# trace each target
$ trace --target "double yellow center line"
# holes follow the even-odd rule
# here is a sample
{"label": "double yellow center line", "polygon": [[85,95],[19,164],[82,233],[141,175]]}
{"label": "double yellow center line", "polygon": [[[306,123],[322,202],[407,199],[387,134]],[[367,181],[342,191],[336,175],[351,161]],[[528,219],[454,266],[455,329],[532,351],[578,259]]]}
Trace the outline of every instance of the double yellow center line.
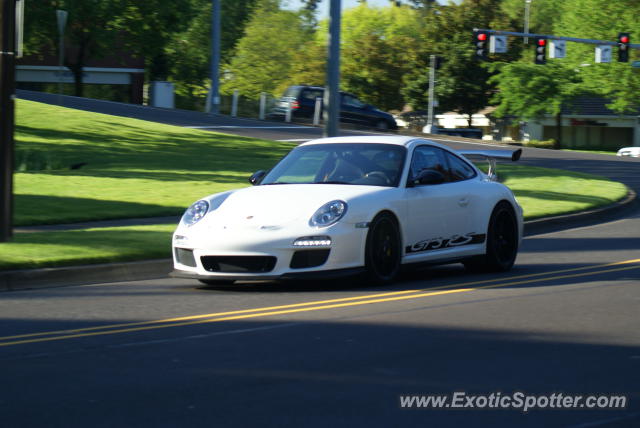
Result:
{"label": "double yellow center line", "polygon": [[0,347],[94,336],[125,333],[166,328],[227,321],[240,320],[296,313],[349,307],[422,298],[468,292],[482,289],[497,288],[588,276],[603,274],[640,268],[640,259],[634,259],[619,262],[516,276],[505,278],[468,282],[424,289],[407,290],[350,297],[240,310],[171,318],[158,320],[107,325],[83,328],[34,333],[0,337]]}

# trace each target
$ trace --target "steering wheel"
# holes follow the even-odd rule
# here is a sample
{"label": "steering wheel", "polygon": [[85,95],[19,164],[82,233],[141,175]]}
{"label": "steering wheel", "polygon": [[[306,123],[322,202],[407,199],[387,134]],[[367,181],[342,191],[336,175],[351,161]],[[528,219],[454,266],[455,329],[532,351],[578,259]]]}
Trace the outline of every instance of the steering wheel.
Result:
{"label": "steering wheel", "polygon": [[383,182],[387,185],[391,185],[391,181],[387,175],[387,174],[381,171],[372,171],[366,174],[365,174],[364,178],[370,179],[374,179],[379,180]]}

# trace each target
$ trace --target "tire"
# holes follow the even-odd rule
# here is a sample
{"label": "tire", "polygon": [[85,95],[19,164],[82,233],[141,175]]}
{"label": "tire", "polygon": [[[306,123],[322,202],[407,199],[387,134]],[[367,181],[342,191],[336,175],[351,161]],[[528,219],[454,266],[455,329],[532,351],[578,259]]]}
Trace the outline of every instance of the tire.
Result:
{"label": "tire", "polygon": [[382,131],[386,131],[389,130],[389,125],[387,121],[383,120],[380,120],[376,122],[375,125],[376,130]]}
{"label": "tire", "polygon": [[366,279],[375,284],[387,284],[393,282],[400,270],[402,251],[402,246],[398,224],[394,216],[389,213],[381,213],[373,219],[369,227],[369,231],[367,235],[365,251],[365,259]]}
{"label": "tire", "polygon": [[500,202],[494,209],[490,218],[487,234],[486,253],[482,256],[475,257],[462,262],[466,268],[473,271],[490,272],[501,272],[510,270],[515,262],[517,256],[518,246],[518,225],[514,211],[510,204],[506,202]]}
{"label": "tire", "polygon": [[236,281],[232,280],[216,280],[210,279],[212,280],[199,279],[198,281],[203,284],[210,286],[214,286],[231,285]]}

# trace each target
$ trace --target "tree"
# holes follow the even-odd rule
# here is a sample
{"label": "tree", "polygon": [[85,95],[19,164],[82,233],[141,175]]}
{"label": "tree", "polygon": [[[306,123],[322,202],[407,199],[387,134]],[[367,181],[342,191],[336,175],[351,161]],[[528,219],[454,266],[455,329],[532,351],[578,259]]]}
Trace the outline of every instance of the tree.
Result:
{"label": "tree", "polygon": [[549,63],[543,66],[530,63],[518,62],[501,66],[499,73],[490,80],[497,85],[498,89],[494,99],[498,104],[495,115],[501,117],[510,115],[523,120],[540,119],[546,115],[552,115],[556,117],[556,144],[559,148],[561,144],[561,113],[563,105],[583,92],[580,87],[581,80],[579,75],[571,68],[557,62]]}
{"label": "tree", "polygon": [[[628,32],[640,36],[640,22],[637,18],[640,13],[640,3],[635,0],[622,0],[615,2],[600,0],[566,0],[562,20],[557,21],[553,28],[555,32],[564,36],[615,41],[619,32]],[[593,45],[570,43],[567,49],[567,58],[563,61],[581,74],[581,89],[587,92],[592,92],[613,101],[608,107],[617,113],[622,114],[637,108],[640,85],[640,75],[626,63],[619,63],[599,64],[594,63],[594,49]],[[637,52],[631,50],[631,56],[637,58]],[[586,9],[590,13],[583,13]],[[636,39],[631,42],[637,43]]]}
{"label": "tree", "polygon": [[[561,18],[563,9],[566,5],[566,2],[560,2],[556,0],[532,0],[529,5],[529,30],[531,33],[544,34],[552,34],[554,25]],[[517,26],[517,31],[523,31],[524,27],[525,13],[525,2],[522,0],[504,0],[501,7],[504,12]]]}
{"label": "tree", "polygon": [[83,96],[83,69],[89,59],[103,57],[122,41],[118,29],[117,22],[126,8],[124,2],[120,0],[48,0],[27,2],[25,13],[25,43],[27,53],[38,54],[53,54],[57,52],[58,31],[55,19],[57,9],[65,10],[69,13],[65,35],[70,42],[72,55],[65,55],[65,65],[73,72],[75,85],[75,96]]}
{"label": "tree", "polygon": [[344,12],[342,21],[341,84],[342,89],[353,93],[366,101],[386,110],[403,108],[405,101],[401,91],[404,85],[403,77],[410,73],[415,67],[419,49],[419,39],[422,26],[420,14],[408,6],[391,6],[376,8],[363,4]]}
{"label": "tree", "polygon": [[[211,0],[193,0],[195,12],[184,30],[174,34],[172,39],[166,47],[165,52],[169,65],[169,78],[176,84],[177,104],[184,108],[197,108],[197,102],[203,98],[207,92],[210,84],[211,38]],[[237,44],[244,34],[245,27],[260,0],[221,0],[221,64],[228,63],[234,55]]]}
{"label": "tree", "polygon": [[228,76],[221,86],[221,92],[228,93],[237,89],[246,97],[257,98],[261,92],[275,93],[277,89],[281,89],[289,74],[293,56],[303,45],[308,35],[299,14],[291,11],[281,10],[277,0],[263,0],[246,26],[244,36],[239,40],[235,54],[228,65]]}
{"label": "tree", "polygon": [[[436,6],[427,17],[425,31],[422,37],[421,44],[424,48],[420,54],[420,66],[415,67],[415,71],[408,79],[403,92],[410,104],[415,108],[425,108],[428,101],[428,78],[429,56],[433,54],[443,57],[444,63],[438,74],[436,93],[441,111],[455,111],[468,117],[468,126],[471,126],[471,115],[488,105],[495,87],[489,80],[493,73],[486,63],[476,60],[471,38],[473,28],[499,28],[507,30],[513,28],[514,24],[500,9],[501,0],[465,0],[461,3]],[[508,54],[503,54],[500,59],[507,60],[519,57],[520,49],[516,46],[511,46]]]}
{"label": "tree", "polygon": [[74,73],[75,93],[78,97],[83,95],[83,69],[91,60],[103,58],[115,52],[126,50],[133,55],[143,57],[150,79],[166,78],[168,74],[168,65],[164,51],[173,33],[184,28],[193,11],[192,6],[193,0],[147,0],[143,2],[132,0],[48,0],[40,1],[26,2],[25,21],[26,50],[29,54],[57,54],[58,31],[55,17],[57,8],[69,12],[65,34],[67,41],[68,53],[65,57],[65,65]]}

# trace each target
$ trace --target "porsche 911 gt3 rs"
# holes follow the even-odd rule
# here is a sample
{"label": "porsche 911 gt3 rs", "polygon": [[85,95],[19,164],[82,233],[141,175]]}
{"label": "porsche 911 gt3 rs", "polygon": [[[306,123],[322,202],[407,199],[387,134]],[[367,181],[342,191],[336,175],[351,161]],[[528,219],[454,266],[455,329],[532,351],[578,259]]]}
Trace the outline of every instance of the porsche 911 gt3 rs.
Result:
{"label": "porsche 911 gt3 rs", "polygon": [[[257,171],[250,179],[252,187],[210,195],[197,201],[186,210],[173,236],[174,276],[197,279],[208,284],[225,283],[242,280],[307,277],[318,278],[363,273],[374,283],[392,282],[403,265],[414,263],[440,263],[463,262],[468,269],[505,271],[513,266],[522,237],[522,210],[510,189],[495,180],[495,159],[518,160],[521,151],[497,150],[456,152],[445,146],[421,138],[394,136],[360,136],[318,139],[297,146],[269,171]],[[488,159],[492,165],[487,175],[466,158],[478,155]]]}

